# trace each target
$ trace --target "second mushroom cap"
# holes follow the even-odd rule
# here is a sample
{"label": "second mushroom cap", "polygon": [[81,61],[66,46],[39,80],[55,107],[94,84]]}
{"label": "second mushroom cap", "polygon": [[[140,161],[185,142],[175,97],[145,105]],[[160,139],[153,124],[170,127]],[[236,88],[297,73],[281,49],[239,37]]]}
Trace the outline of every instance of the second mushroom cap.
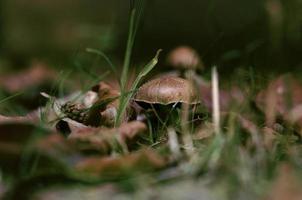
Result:
{"label": "second mushroom cap", "polygon": [[171,51],[168,56],[167,60],[168,64],[177,69],[187,70],[188,69],[195,69],[198,67],[203,68],[203,65],[201,61],[197,51],[196,51],[192,48],[188,46],[179,46]]}

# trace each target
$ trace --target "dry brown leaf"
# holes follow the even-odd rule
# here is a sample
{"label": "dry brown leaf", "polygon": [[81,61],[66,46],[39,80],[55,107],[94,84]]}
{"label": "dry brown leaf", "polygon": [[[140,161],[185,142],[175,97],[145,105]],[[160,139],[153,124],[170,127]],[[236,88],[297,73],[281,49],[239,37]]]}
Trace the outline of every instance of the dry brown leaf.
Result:
{"label": "dry brown leaf", "polygon": [[7,91],[11,93],[14,93],[19,92],[28,88],[39,85],[49,80],[53,80],[55,77],[55,72],[46,67],[47,66],[43,63],[37,62],[32,65],[32,67],[16,74],[16,73],[10,75],[2,76],[0,78],[0,85]]}
{"label": "dry brown leaf", "polygon": [[0,124],[12,122],[11,123],[17,122],[16,123],[18,122],[23,123],[23,122],[26,123],[37,123],[39,120],[39,112],[38,110],[36,111],[31,112],[26,115],[22,116],[5,116],[0,114]]}
{"label": "dry brown leaf", "polygon": [[280,166],[278,176],[274,183],[273,184],[271,189],[265,200],[301,200],[302,198],[302,192],[301,187],[302,189],[302,184],[300,180],[299,180],[294,172],[294,169],[288,164],[284,164]]}
{"label": "dry brown leaf", "polygon": [[0,115],[0,139],[1,143],[0,152],[12,151],[13,152],[19,152],[21,148],[28,140],[32,136],[33,132],[39,128],[36,124],[37,124],[39,119],[38,112],[33,112],[23,116],[6,116]]}
{"label": "dry brown leaf", "polygon": [[24,153],[24,149],[29,143],[33,137],[38,135],[34,133],[47,133],[51,131],[48,129],[42,128],[37,125],[37,122],[30,120],[26,117],[8,117],[0,116],[0,165],[6,170],[12,171],[13,170],[17,170],[20,166],[21,157]]}
{"label": "dry brown leaf", "polygon": [[96,150],[102,152],[108,152],[111,148],[111,144],[115,142],[127,143],[129,144],[140,134],[144,132],[147,128],[145,124],[141,122],[137,121],[131,121],[133,122],[124,123],[118,128],[111,128],[101,127],[99,128],[85,127],[74,129],[68,137],[69,141],[73,142],[77,145],[79,149],[84,150]]}
{"label": "dry brown leaf", "polygon": [[33,132],[39,128],[39,126],[35,124],[39,123],[38,122],[38,118],[37,113],[33,112],[25,116],[6,116],[0,115],[0,140],[3,142],[24,143],[27,141]]}
{"label": "dry brown leaf", "polygon": [[68,137],[68,140],[75,145],[78,150],[84,151],[93,150],[106,153],[110,150],[110,143],[114,138],[114,134],[113,136],[111,131],[110,133],[107,128],[92,128],[88,127],[86,128],[80,129],[71,133]]}
{"label": "dry brown leaf", "polygon": [[[32,110],[37,108],[42,105],[46,105],[46,99],[42,98],[40,94],[41,91],[48,92],[53,91],[53,87],[56,80],[56,73],[45,65],[44,63],[35,63],[29,68],[20,72],[16,72],[2,76],[0,76],[0,89],[4,91],[6,96],[12,96],[14,97],[11,101],[16,104],[25,108],[28,110]],[[65,86],[68,84],[64,84],[64,89],[68,87]]]}
{"label": "dry brown leaf", "polygon": [[273,129],[268,127],[264,127],[263,130],[264,135],[263,136],[263,142],[266,148],[267,147],[268,149],[272,149],[273,146],[275,141],[276,141],[276,131]]}
{"label": "dry brown leaf", "polygon": [[271,126],[274,124],[276,116],[281,116],[285,120],[290,123],[296,123],[302,127],[302,111],[300,108],[302,105],[302,86],[299,81],[298,81],[291,75],[282,75],[276,79],[271,82],[266,89],[260,92],[259,93],[256,98],[256,103],[259,108],[266,114],[267,122],[267,126]]}
{"label": "dry brown leaf", "polygon": [[193,136],[193,140],[202,140],[210,137],[213,136],[214,133],[213,128],[213,124],[208,122],[206,122],[203,124],[199,127],[198,127],[196,132]]}
{"label": "dry brown leaf", "polygon": [[116,89],[112,87],[112,86],[105,82],[101,81],[100,83],[92,87],[92,91],[96,92],[98,95],[99,99],[104,100],[109,98],[113,98],[119,96],[119,91]]}
{"label": "dry brown leaf", "polygon": [[[222,90],[222,88],[219,92],[219,99],[220,107],[221,111],[228,111],[232,105],[233,104],[242,104],[244,101],[244,95],[242,91],[237,87],[234,87],[228,90]],[[207,83],[202,82],[199,84],[201,99],[204,105],[207,109],[212,110],[213,105],[212,96],[212,89],[211,85]]]}
{"label": "dry brown leaf", "polygon": [[147,130],[147,126],[142,122],[138,121],[131,121],[133,122],[123,123],[119,128],[119,132],[123,140],[129,140],[134,139],[137,135],[146,131]]}
{"label": "dry brown leaf", "polygon": [[[110,199],[115,199],[112,197],[116,196],[114,195],[119,196],[120,190],[117,186],[111,183],[105,183],[107,184],[102,184],[99,186],[88,186],[80,187],[77,185],[61,187],[52,187],[37,191],[32,198],[32,199],[37,200],[63,200],[61,199],[68,200],[74,199],[76,200],[87,199],[91,200]],[[1,190],[0,188],[0,192],[1,194]]]}
{"label": "dry brown leaf", "polygon": [[[115,119],[117,114],[117,110],[119,105],[119,99],[117,98],[119,95],[119,91],[115,89],[110,85],[102,81],[98,84],[92,87],[90,93],[86,93],[92,95],[92,92],[97,94],[97,99],[93,94],[91,102],[91,108],[88,113],[86,125],[90,125],[97,126],[101,125],[111,127],[114,125]],[[107,103],[107,105],[101,106],[104,101],[108,101],[109,99],[113,99],[112,101]]]}
{"label": "dry brown leaf", "polygon": [[161,156],[152,150],[148,149],[144,149],[144,150],[126,155],[118,157],[104,157],[106,158],[96,157],[88,158],[84,160],[76,165],[76,169],[80,171],[88,173],[94,175],[113,176],[117,176],[123,174],[129,170],[137,172],[138,171],[144,171],[154,169],[158,169],[164,167],[166,163],[165,159]]}
{"label": "dry brown leaf", "polygon": [[74,152],[74,148],[72,143],[71,143],[62,136],[61,134],[57,133],[53,133],[49,135],[38,140],[34,146],[35,149],[40,152],[45,153],[49,155],[56,156],[61,156],[64,154],[69,154]]}

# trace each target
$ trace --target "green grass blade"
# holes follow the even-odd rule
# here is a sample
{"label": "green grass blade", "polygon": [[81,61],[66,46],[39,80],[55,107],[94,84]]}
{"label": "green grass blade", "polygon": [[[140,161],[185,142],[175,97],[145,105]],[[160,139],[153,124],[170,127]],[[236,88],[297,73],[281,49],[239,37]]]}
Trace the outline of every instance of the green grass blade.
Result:
{"label": "green grass blade", "polygon": [[121,84],[121,89],[124,90],[126,85],[129,68],[130,64],[130,60],[132,52],[132,50],[134,42],[134,37],[135,21],[136,11],[134,8],[131,13],[130,22],[129,33],[127,41],[127,45],[125,55],[124,61],[123,68],[122,72],[120,86]]}
{"label": "green grass blade", "polygon": [[142,79],[143,78],[153,69],[158,62],[158,58],[161,51],[161,50],[162,49],[158,50],[155,56],[141,71],[132,85],[131,89],[129,94],[125,94],[125,93],[123,90],[121,95],[119,107],[116,119],[115,126],[119,126],[121,124],[122,120],[122,118],[126,110],[128,104],[133,95],[133,94],[136,90],[138,86],[138,85]]}
{"label": "green grass blade", "polygon": [[19,92],[17,93],[12,95],[5,98],[1,100],[0,99],[0,104],[10,100],[14,98],[23,94],[25,92]]}
{"label": "green grass blade", "polygon": [[137,87],[142,78],[146,76],[155,66],[158,62],[158,58],[160,53],[162,50],[163,49],[159,49],[156,53],[155,57],[143,68],[134,82],[131,89],[133,92]]}

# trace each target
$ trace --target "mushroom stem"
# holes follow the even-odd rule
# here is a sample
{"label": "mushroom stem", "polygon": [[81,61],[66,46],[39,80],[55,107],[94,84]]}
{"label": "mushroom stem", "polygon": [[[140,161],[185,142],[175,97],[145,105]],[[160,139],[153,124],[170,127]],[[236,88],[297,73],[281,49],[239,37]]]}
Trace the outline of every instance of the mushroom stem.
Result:
{"label": "mushroom stem", "polygon": [[185,146],[185,150],[188,156],[192,155],[194,147],[192,139],[190,132],[189,125],[188,120],[189,122],[189,104],[184,103],[183,105],[182,103],[182,113],[181,126],[183,134],[183,141]]}

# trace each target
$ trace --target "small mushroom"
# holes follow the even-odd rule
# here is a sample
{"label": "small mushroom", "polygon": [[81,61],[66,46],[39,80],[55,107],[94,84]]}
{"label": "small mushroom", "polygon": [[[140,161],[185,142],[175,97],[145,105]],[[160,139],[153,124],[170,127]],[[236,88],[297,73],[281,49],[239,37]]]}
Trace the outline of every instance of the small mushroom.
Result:
{"label": "small mushroom", "polygon": [[176,76],[188,79],[189,80],[193,83],[197,85],[199,85],[206,81],[200,76],[198,76],[196,72],[198,69],[201,70],[205,67],[204,66],[199,55],[197,51],[196,51],[192,48],[188,46],[179,46],[173,50],[168,54],[167,61],[168,65],[174,68],[175,70],[166,74],[167,75],[172,76]]}
{"label": "small mushroom", "polygon": [[179,46],[170,52],[167,59],[168,64],[177,69],[184,70],[195,70],[199,67],[203,68],[203,64],[201,62],[200,57],[196,51],[190,47],[186,46]]}
{"label": "small mushroom", "polygon": [[139,103],[141,102],[149,104],[158,104],[165,105],[177,103],[182,103],[195,104],[199,103],[196,90],[189,81],[178,77],[168,76],[164,76],[150,81],[142,85],[139,89],[135,97],[135,101]]}

